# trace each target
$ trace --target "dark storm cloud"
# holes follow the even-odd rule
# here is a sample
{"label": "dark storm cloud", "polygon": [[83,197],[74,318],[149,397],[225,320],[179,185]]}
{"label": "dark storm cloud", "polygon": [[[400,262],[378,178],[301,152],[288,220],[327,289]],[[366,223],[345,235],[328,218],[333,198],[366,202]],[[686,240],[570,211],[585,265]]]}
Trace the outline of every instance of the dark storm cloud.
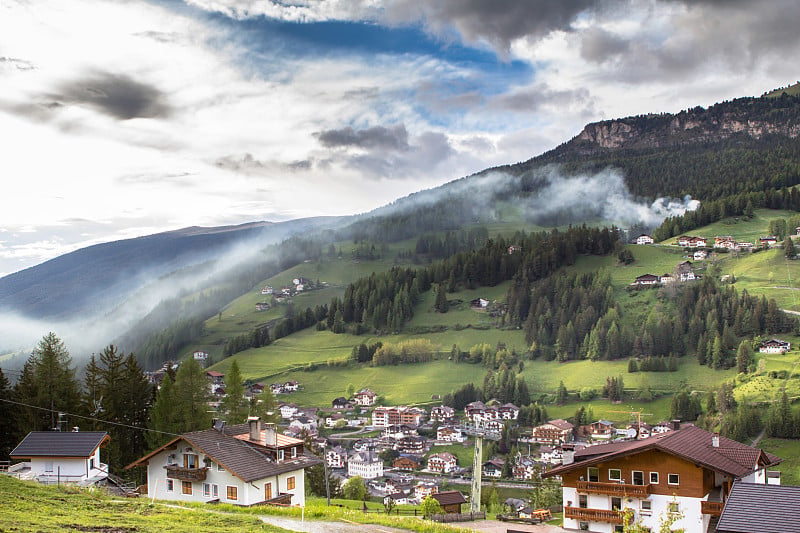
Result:
{"label": "dark storm cloud", "polygon": [[601,63],[627,52],[630,46],[630,42],[625,39],[600,28],[594,27],[583,32],[580,49],[581,56],[588,61],[597,63]]}
{"label": "dark storm cloud", "polygon": [[353,155],[347,159],[346,164],[361,171],[365,177],[372,178],[402,179],[416,177],[420,174],[434,168],[451,157],[456,153],[445,135],[435,132],[425,132],[415,138],[405,151],[387,153],[381,150],[370,151],[366,154]]}
{"label": "dark storm cloud", "polygon": [[454,27],[466,41],[471,42],[483,39],[502,51],[508,51],[511,41],[523,37],[542,37],[555,30],[567,30],[579,14],[594,8],[597,4],[596,0],[442,0],[420,6],[418,1],[400,0],[389,4],[388,16],[403,20],[418,17],[423,18],[428,25],[438,32]]}
{"label": "dark storm cloud", "polygon": [[492,101],[490,107],[509,111],[533,113],[539,111],[542,107],[551,106],[556,106],[561,109],[576,107],[587,110],[593,108],[593,100],[588,90],[584,88],[572,90],[555,90],[540,85],[515,91],[499,96]]}
{"label": "dark storm cloud", "polygon": [[404,125],[396,125],[390,127],[376,126],[364,129],[356,130],[350,127],[319,132],[316,136],[322,145],[329,148],[346,147],[356,147],[368,149],[401,150],[408,150],[408,134]]}
{"label": "dark storm cloud", "polygon": [[133,79],[126,75],[122,75],[103,72],[93,74],[84,78],[63,84],[50,98],[67,104],[84,105],[120,120],[126,120],[136,118],[164,118],[170,115],[171,110],[166,100],[166,96],[157,88]]}

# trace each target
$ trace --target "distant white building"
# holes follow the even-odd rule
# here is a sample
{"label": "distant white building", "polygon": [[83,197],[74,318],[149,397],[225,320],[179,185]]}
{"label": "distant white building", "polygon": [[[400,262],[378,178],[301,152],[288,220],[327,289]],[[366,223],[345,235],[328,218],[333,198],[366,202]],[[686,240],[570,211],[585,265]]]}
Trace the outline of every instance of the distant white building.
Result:
{"label": "distant white building", "polygon": [[373,479],[383,476],[383,462],[374,451],[362,451],[354,454],[348,459],[347,468],[349,477],[360,476],[364,479]]}
{"label": "distant white building", "polygon": [[654,244],[654,239],[650,236],[645,234],[641,234],[643,235],[638,236],[635,242],[636,242],[637,245],[645,245]]}

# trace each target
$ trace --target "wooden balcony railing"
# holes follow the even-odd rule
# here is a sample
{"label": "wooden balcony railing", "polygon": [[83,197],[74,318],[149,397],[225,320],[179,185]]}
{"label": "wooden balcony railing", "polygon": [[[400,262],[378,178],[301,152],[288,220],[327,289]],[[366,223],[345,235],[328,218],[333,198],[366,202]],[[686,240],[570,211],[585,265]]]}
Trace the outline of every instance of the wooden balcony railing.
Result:
{"label": "wooden balcony railing", "polygon": [[710,515],[715,516],[720,516],[722,512],[724,506],[724,502],[705,501],[701,501],[701,513]]}
{"label": "wooden balcony railing", "polygon": [[578,481],[576,487],[578,492],[582,492],[615,496],[626,497],[647,498],[650,492],[650,485],[636,485],[620,483],[596,482]]}
{"label": "wooden balcony railing", "polygon": [[564,507],[564,518],[574,519],[584,521],[588,521],[603,522],[620,525],[624,523],[624,516],[622,511],[569,507]]}
{"label": "wooden balcony railing", "polygon": [[177,479],[183,481],[204,481],[206,478],[208,467],[200,468],[186,468],[175,465],[167,465],[163,467],[166,469],[168,478]]}

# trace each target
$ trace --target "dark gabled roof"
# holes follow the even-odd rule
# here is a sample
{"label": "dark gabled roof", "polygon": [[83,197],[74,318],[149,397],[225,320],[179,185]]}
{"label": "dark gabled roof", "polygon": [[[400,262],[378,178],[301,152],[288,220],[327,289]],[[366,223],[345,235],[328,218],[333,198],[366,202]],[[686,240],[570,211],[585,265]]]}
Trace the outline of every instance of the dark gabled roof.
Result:
{"label": "dark gabled roof", "polygon": [[48,431],[35,431],[28,434],[9,455],[13,458],[42,457],[90,457],[98,447],[111,439],[106,432],[70,432]]}
{"label": "dark gabled roof", "polygon": [[719,435],[719,446],[712,446],[712,433],[692,425],[684,425],[681,429],[638,440],[618,442],[587,447],[574,453],[574,462],[554,468],[542,475],[547,477],[611,459],[652,449],[657,449],[713,470],[741,478],[754,471],[755,467],[764,467],[779,463],[782,458]]}
{"label": "dark gabled roof", "polygon": [[467,501],[462,493],[458,491],[446,491],[438,493],[432,494],[431,497],[438,501],[440,505],[444,506],[447,505],[462,504],[467,503]]}
{"label": "dark gabled roof", "polygon": [[720,533],[800,533],[800,524],[797,513],[800,506],[800,487],[796,486],[767,485],[763,484],[744,483],[737,481],[733,486],[717,525],[716,531]]}
{"label": "dark gabled roof", "polygon": [[[296,458],[278,462],[271,459],[256,446],[228,434],[230,428],[225,428],[225,433],[212,429],[183,434],[126,467],[142,466],[146,464],[149,459],[158,453],[172,446],[180,440],[184,440],[222,466],[232,474],[246,482],[253,481],[295,470],[307,468],[314,465],[323,463],[320,459],[312,455],[300,455]],[[237,429],[243,426],[239,425],[230,427],[231,434],[236,434]]]}

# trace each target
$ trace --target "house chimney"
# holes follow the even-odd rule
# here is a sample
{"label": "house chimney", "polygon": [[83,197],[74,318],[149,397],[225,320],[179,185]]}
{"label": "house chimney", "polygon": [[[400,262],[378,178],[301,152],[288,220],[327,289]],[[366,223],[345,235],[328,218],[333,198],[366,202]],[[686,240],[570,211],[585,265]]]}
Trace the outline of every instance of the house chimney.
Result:
{"label": "house chimney", "polygon": [[574,461],[574,454],[575,454],[574,450],[570,450],[564,449],[562,455],[562,464],[565,465],[572,464]]}
{"label": "house chimney", "polygon": [[719,435],[717,434],[713,434],[711,439],[712,445],[712,447],[718,448],[719,446]]}
{"label": "house chimney", "polygon": [[247,421],[249,426],[249,440],[258,442],[260,439],[260,426],[261,426],[259,417],[248,417]]}
{"label": "house chimney", "polygon": [[276,428],[274,423],[265,423],[265,445],[270,446],[277,446],[277,435]]}
{"label": "house chimney", "polygon": [[678,430],[680,429],[681,421],[677,419],[674,419],[670,421],[670,426],[672,430]]}

